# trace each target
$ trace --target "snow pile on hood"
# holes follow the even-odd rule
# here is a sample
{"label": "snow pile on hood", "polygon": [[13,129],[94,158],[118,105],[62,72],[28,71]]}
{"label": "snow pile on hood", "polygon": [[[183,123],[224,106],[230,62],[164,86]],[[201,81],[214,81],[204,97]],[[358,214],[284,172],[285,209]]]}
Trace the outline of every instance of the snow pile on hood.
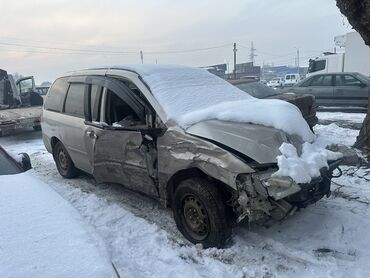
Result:
{"label": "snow pile on hood", "polygon": [[138,73],[149,86],[154,96],[162,107],[167,116],[167,120],[172,119],[185,129],[198,122],[214,119],[229,121],[259,124],[280,129],[291,135],[298,135],[305,141],[312,142],[315,138],[308,125],[302,116],[300,110],[295,106],[284,101],[276,100],[261,100],[253,97],[227,82],[203,69],[183,66],[169,65],[130,65],[128,66],[119,66],[114,68],[119,68],[132,70]]}
{"label": "snow pile on hood", "polygon": [[328,150],[316,143],[311,144],[306,142],[302,145],[302,153],[299,157],[295,147],[291,144],[287,143],[283,143],[279,148],[281,155],[277,157],[277,162],[279,170],[272,175],[275,176],[288,176],[292,178],[295,182],[300,183],[309,183],[313,178],[320,177],[320,168],[328,168],[327,160],[335,160],[341,158],[343,155],[339,153]]}
{"label": "snow pile on hood", "polygon": [[102,240],[82,218],[73,207],[46,184],[26,173],[0,176],[0,256],[1,260],[0,277],[116,277],[110,262],[109,256]]}

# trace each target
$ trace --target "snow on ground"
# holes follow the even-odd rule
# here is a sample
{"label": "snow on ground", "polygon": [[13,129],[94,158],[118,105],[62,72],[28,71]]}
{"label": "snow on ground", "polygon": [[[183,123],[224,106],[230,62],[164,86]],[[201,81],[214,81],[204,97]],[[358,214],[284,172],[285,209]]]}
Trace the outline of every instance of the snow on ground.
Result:
{"label": "snow on ground", "polygon": [[93,229],[83,221],[79,213],[65,200],[50,187],[28,173],[13,175],[0,176],[0,266],[0,277],[116,277],[103,242],[95,233]]}
{"label": "snow on ground", "polygon": [[[346,174],[338,179],[332,179],[338,184],[333,184],[333,193],[331,197],[322,199],[318,203],[298,212],[281,223],[273,226],[269,229],[255,225],[241,225],[235,229],[232,243],[224,249],[203,249],[199,246],[194,246],[187,242],[177,230],[170,210],[161,208],[157,202],[142,196],[126,191],[123,187],[115,185],[96,185],[91,177],[83,176],[76,179],[66,180],[60,177],[50,154],[45,151],[39,132],[31,132],[9,137],[0,138],[0,143],[7,149],[18,151],[26,151],[30,154],[34,168],[29,173],[50,185],[54,189],[65,199],[71,203],[104,240],[112,260],[122,277],[370,277],[370,233],[370,208],[368,203],[370,199],[369,172],[368,168],[342,167]],[[332,125],[318,125],[315,130],[324,141],[344,142],[350,146],[359,130],[342,129]]]}
{"label": "snow on ground", "polygon": [[332,112],[319,112],[318,111],[317,116],[319,120],[332,121],[346,121],[352,123],[362,123],[366,115],[365,113],[352,113]]}

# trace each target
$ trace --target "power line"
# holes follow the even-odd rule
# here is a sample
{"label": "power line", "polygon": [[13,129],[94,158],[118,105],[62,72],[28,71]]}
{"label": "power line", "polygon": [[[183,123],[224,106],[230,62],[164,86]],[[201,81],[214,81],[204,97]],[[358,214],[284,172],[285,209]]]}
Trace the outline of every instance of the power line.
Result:
{"label": "power line", "polygon": [[[25,53],[45,54],[60,55],[95,55],[93,56],[100,55],[108,55],[112,56],[112,55],[116,56],[127,55],[133,55],[134,53],[126,54],[122,54],[106,53],[97,53],[99,54],[93,53],[76,52],[72,52],[48,51],[37,50],[21,49],[11,49],[0,47],[0,51],[8,52]],[[135,53],[135,54],[139,54],[137,53]]]}
{"label": "power line", "polygon": [[135,54],[139,53],[137,52],[129,51],[131,52],[125,51],[107,51],[103,50],[85,49],[66,48],[56,47],[40,46],[25,44],[14,43],[4,42],[0,42],[0,45],[12,46],[23,47],[40,49],[53,50],[72,51],[79,52],[98,53],[103,53],[122,54]]}
{"label": "power line", "polygon": [[196,52],[201,51],[217,49],[227,47],[228,47],[232,44],[225,44],[223,45],[216,46],[210,47],[200,48],[181,50],[176,50],[158,51],[142,51],[146,54],[152,55],[163,54],[168,54],[185,53]]}
{"label": "power line", "polygon": [[[74,48],[56,47],[36,45],[24,44],[8,42],[0,42],[0,45],[22,47],[38,49],[50,50],[73,51],[68,53],[52,52],[57,54],[73,54],[88,53],[111,54],[117,54],[121,55],[134,54],[139,54],[141,51],[110,51],[106,50],[88,49],[78,49]],[[176,50],[151,51],[142,51],[147,55],[153,55],[174,54],[187,53],[217,49],[225,47],[231,44],[220,45],[216,46],[199,48]],[[21,50],[25,52],[29,51]],[[47,53],[45,52],[39,52],[42,53]]]}

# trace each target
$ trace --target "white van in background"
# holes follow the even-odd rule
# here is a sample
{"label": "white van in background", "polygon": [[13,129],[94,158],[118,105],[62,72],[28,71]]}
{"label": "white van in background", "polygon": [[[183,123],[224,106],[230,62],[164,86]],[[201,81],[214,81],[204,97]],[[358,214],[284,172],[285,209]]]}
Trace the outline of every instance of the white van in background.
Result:
{"label": "white van in background", "polygon": [[299,74],[297,73],[293,73],[295,74],[286,74],[284,80],[284,86],[292,86],[299,82],[301,79]]}
{"label": "white van in background", "polygon": [[274,78],[267,83],[267,86],[272,88],[283,87],[284,85],[284,78],[280,77],[275,77],[277,78]]}

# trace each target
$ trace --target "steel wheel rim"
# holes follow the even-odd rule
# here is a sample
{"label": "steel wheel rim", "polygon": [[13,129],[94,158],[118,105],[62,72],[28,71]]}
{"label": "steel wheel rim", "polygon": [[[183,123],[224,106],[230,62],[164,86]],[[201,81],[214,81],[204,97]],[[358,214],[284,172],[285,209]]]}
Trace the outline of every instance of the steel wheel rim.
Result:
{"label": "steel wheel rim", "polygon": [[61,168],[61,169],[66,170],[67,170],[68,166],[68,162],[67,155],[64,150],[61,149],[59,152],[58,157],[59,164]]}
{"label": "steel wheel rim", "polygon": [[195,239],[200,241],[205,239],[209,235],[210,229],[210,225],[208,216],[207,211],[205,207],[198,197],[190,194],[183,199],[182,206],[182,212],[183,222],[186,229],[189,234]]}

